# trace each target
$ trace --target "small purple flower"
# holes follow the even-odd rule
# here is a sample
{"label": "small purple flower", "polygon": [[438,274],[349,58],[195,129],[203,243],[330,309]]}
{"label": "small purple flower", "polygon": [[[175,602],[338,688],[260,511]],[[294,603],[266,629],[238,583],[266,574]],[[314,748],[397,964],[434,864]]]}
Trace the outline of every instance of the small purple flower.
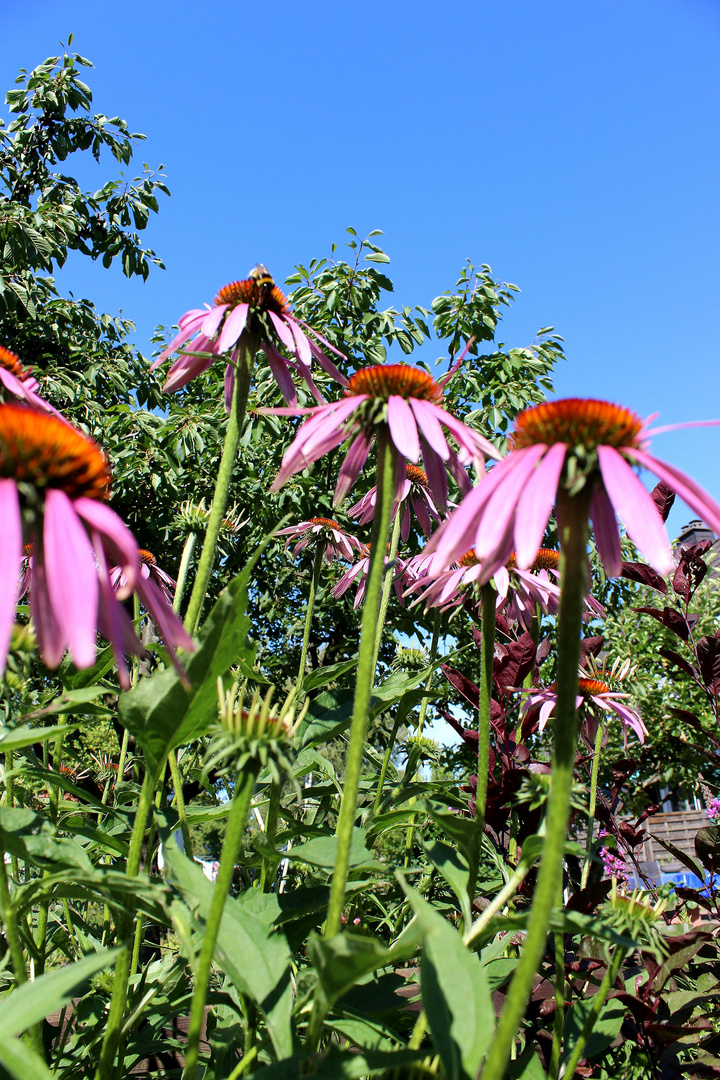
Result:
{"label": "small purple flower", "polygon": [[708,801],[706,811],[707,816],[714,822],[720,821],[720,798],[714,797]]}
{"label": "small purple flower", "polygon": [[[647,731],[640,715],[623,702],[630,695],[612,691],[608,685],[599,680],[580,677],[578,681],[578,694],[576,700],[576,709],[580,709],[583,704],[587,707],[596,707],[606,712],[614,712],[625,726],[633,730],[642,744]],[[546,689],[534,689],[526,692],[521,710],[523,716],[540,706],[539,729],[543,730],[556,705],[557,695],[554,686]]]}
{"label": "small purple flower", "polygon": [[[330,594],[335,598],[340,598],[350,587],[355,582],[358,586],[353,605],[354,609],[358,608],[364,599],[370,558],[370,545],[364,547],[364,554],[356,563],[347,570],[332,589]],[[393,562],[392,571],[394,585],[396,593],[401,604],[404,605],[404,598],[403,591],[407,581],[406,566],[405,562],[396,556]],[[384,562],[387,568],[388,562],[387,556]]]}
{"label": "small purple flower", "polygon": [[329,564],[334,558],[352,561],[354,552],[361,553],[366,552],[366,546],[356,537],[348,533],[335,521],[322,517],[316,517],[278,531],[277,536],[287,535],[286,548],[295,539],[299,540],[293,549],[292,555],[296,558],[309,544],[326,543],[325,557]]}
{"label": "small purple flower", "polygon": [[[433,500],[427,476],[424,470],[415,465],[405,463],[405,480],[399,489],[398,498],[393,507],[392,520],[394,520],[399,506],[401,514],[401,538],[405,543],[409,539],[411,523],[411,506],[423,533],[427,538],[432,531],[431,518],[440,523],[442,518]],[[377,499],[377,489],[375,485],[348,512],[349,518],[358,518],[360,526],[366,524],[374,518]],[[456,504],[449,503],[450,508]]]}

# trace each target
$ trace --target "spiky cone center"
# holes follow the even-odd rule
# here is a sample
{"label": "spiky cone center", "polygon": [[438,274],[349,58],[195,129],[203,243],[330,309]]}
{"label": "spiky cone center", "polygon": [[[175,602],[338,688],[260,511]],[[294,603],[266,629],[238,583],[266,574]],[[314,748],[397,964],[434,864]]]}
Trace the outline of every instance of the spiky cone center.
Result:
{"label": "spiky cone center", "polygon": [[82,496],[97,500],[106,500],[110,493],[110,469],[104,454],[95,442],[53,415],[42,413],[16,405],[0,405],[0,477],[11,478],[39,489],[53,488],[62,490],[72,499]]}
{"label": "spiky cone center", "polygon": [[[539,549],[535,558],[529,569],[534,573],[549,569],[558,570],[560,556],[559,552],[549,549]],[[517,565],[516,554],[512,553],[506,564],[508,570],[516,569]]]}
{"label": "spiky cone center", "polygon": [[281,290],[275,286],[269,274],[265,276],[253,277],[232,282],[221,288],[214,300],[214,306],[227,305],[232,309],[241,304],[247,304],[252,308],[260,312],[270,311],[279,316],[288,315],[290,310],[285,297]]}
{"label": "spiky cone center", "polygon": [[24,369],[17,356],[12,352],[4,347],[0,346],[0,366],[15,376],[22,381],[27,378],[29,373]]}
{"label": "spiky cone center", "polygon": [[571,398],[541,404],[525,410],[519,414],[515,422],[515,429],[510,438],[510,450],[517,450],[540,444],[549,445],[563,442],[572,448],[581,447],[591,452],[601,445],[617,448],[630,447],[640,448],[643,423],[638,415],[618,405],[594,399],[577,399]]}
{"label": "spiky cone center", "polygon": [[610,692],[610,687],[605,683],[596,679],[579,678],[578,683],[578,693],[587,698],[602,694],[606,694]]}
{"label": "spiky cone center", "polygon": [[427,489],[429,486],[428,478],[426,472],[421,468],[412,464],[406,463],[406,478],[410,483]]}
{"label": "spiky cone center", "polygon": [[157,562],[155,556],[149,551],[145,549],[138,549],[137,553],[141,564],[148,566],[156,566]]}
{"label": "spiky cone center", "polygon": [[479,561],[476,555],[474,547],[464,553],[457,562],[458,568],[467,568],[479,565]]}
{"label": "spiky cone center", "polygon": [[426,400],[438,405],[442,402],[442,390],[429,374],[418,368],[405,364],[386,364],[366,367],[351,375],[345,395],[367,395],[378,400],[387,401],[390,396],[399,396],[405,399],[413,398]]}
{"label": "spiky cone center", "polygon": [[343,531],[341,526],[333,520],[322,517],[315,517],[310,520],[311,525],[323,527],[328,530],[333,530],[341,532]]}

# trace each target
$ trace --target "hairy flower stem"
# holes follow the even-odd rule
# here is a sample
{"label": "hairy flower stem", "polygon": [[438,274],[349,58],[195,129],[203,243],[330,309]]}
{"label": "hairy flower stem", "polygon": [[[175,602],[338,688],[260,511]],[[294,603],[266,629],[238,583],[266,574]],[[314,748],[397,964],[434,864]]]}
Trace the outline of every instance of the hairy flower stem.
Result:
{"label": "hairy flower stem", "polygon": [[193,859],[193,852],[183,792],[183,783],[175,751],[171,751],[168,757],[168,762],[173,784],[175,798],[174,802],[178,815],[185,853],[188,858]]}
{"label": "hairy flower stem", "polygon": [[184,624],[188,633],[193,635],[199,622],[214,562],[219,535],[228,500],[230,485],[244,420],[250,384],[255,348],[250,344],[241,344],[237,365],[233,399],[231,407],[212,505],[209,515],[206,533]]}
{"label": "hairy flower stem", "polygon": [[191,532],[186,539],[181,558],[173,602],[173,610],[177,613],[179,613],[187,582],[189,570],[194,551],[197,541],[197,532]]}
{"label": "hairy flower stem", "polygon": [[478,723],[478,753],[475,815],[476,829],[468,880],[468,897],[471,909],[474,899],[484,831],[489,768],[490,740],[490,720],[491,714],[496,617],[496,592],[490,584],[486,584],[481,589],[482,615],[481,664],[479,694]]}
{"label": "hairy flower stem", "polygon": [[596,807],[598,778],[602,749],[602,743],[604,732],[604,724],[598,720],[591,774],[587,831],[586,852],[581,879],[581,889],[585,889],[587,885],[589,876],[592,854],[595,811]]}
{"label": "hairy flower stem", "polygon": [[395,559],[399,543],[401,519],[401,509],[398,505],[393,525],[388,556],[388,567],[384,576],[377,625],[377,631],[373,661],[373,680],[376,671],[390,596],[394,575],[393,563]]}
{"label": "hairy flower stem", "polygon": [[223,911],[232,880],[234,869],[240,850],[257,774],[256,767],[248,765],[238,779],[229,815],[217,878],[215,882],[201,949],[193,994],[183,1075],[184,1080],[195,1080],[199,1045],[213,956]]}
{"label": "hairy flower stem", "polygon": [[[565,948],[564,935],[562,931],[556,931],[554,935],[555,955],[555,1009],[552,1046],[548,1071],[548,1080],[558,1080],[559,1070],[563,1039],[565,1010]],[[562,885],[559,890],[557,900],[558,906],[562,906],[563,898]]]}
{"label": "hairy flower stem", "polygon": [[[17,914],[9,886],[6,864],[4,858],[6,847],[2,830],[0,827],[0,920],[4,929],[12,964],[15,985],[19,986],[27,981],[27,974],[23,950],[18,927]],[[40,1024],[34,1024],[30,1030],[30,1042],[33,1048],[44,1062],[45,1056],[41,1028]]]}
{"label": "hairy flower stem", "polygon": [[555,733],[552,766],[552,779],[546,821],[545,842],[529,919],[527,935],[520,959],[508,991],[492,1045],[482,1073],[483,1080],[499,1080],[503,1077],[527,1004],[537,970],[545,949],[552,910],[561,884],[564,852],[569,816],[577,735],[576,702],[584,594],[586,589],[588,518],[591,485],[587,484],[577,495],[572,496],[562,488],[558,491],[557,506],[558,530],[561,546],[560,570],[561,594],[559,605],[557,638],[558,662],[556,683],[557,701],[554,716]]}
{"label": "hairy flower stem", "polygon": [[[130,934],[133,928],[134,919],[133,912],[129,911],[122,916],[117,925],[117,941],[122,947],[116,962],[112,996],[100,1058],[95,1075],[95,1080],[110,1080],[116,1051],[119,1046],[131,967],[131,955]],[[129,846],[126,873],[128,877],[137,877],[148,818],[151,810],[160,771],[147,769],[144,777]],[[123,1061],[118,1061],[118,1070],[122,1075]],[[127,906],[133,906],[130,898]]]}
{"label": "hairy flower stem", "polygon": [[[439,608],[435,608],[434,621],[429,661],[430,669],[424,688],[426,692],[421,703],[416,732],[418,738],[422,737],[429,699],[429,692],[431,688],[439,638],[440,623],[442,614]],[[412,818],[406,836],[404,867],[408,868],[411,862],[416,818]],[[411,780],[415,779],[414,775]]]}
{"label": "hairy flower stem", "polygon": [[378,624],[387,540],[394,496],[395,454],[387,431],[382,430],[378,435],[377,490],[377,503],[373,523],[365,602],[363,609],[354,701],[343,793],[336,831],[337,846],[325,932],[327,938],[333,937],[339,932],[344,901],[361,766],[363,757],[368,715],[375,672],[374,663],[376,642],[380,630]]}
{"label": "hairy flower stem", "polygon": [[[282,784],[273,781],[270,788],[268,808],[265,826],[265,837],[268,844],[274,846],[277,830]],[[277,862],[271,855],[263,859],[260,884],[260,892],[269,893],[271,889],[273,877],[276,872]]]}
{"label": "hairy flower stem", "polygon": [[311,627],[314,613],[316,597],[326,545],[324,541],[320,541],[317,545],[313,566],[313,570],[306,612],[300,663],[294,697],[302,698],[302,684],[305,674]]}
{"label": "hairy flower stem", "polygon": [[607,969],[602,983],[597,993],[592,997],[592,1005],[580,1035],[561,1074],[563,1080],[572,1080],[577,1066],[582,1056],[589,1038],[610,991],[616,980],[627,950],[621,946],[617,946]]}

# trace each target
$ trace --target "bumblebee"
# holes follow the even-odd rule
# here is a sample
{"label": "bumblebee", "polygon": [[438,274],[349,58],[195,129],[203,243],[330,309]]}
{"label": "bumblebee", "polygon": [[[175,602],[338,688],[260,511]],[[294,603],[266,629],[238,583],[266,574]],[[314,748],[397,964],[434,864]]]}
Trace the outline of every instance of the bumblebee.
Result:
{"label": "bumblebee", "polygon": [[263,287],[268,291],[274,287],[274,280],[267,268],[262,264],[257,263],[250,271],[248,276],[255,281],[258,286]]}

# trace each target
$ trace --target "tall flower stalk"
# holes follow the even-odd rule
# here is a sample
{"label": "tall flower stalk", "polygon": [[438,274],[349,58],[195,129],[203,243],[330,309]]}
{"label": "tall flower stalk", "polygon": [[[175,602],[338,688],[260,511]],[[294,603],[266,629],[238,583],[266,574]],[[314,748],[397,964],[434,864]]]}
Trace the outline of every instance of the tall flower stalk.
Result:
{"label": "tall flower stalk", "polygon": [[230,485],[244,420],[249,392],[255,348],[254,343],[243,337],[238,352],[232,402],[226,430],[221,460],[202,550],[185,619],[185,628],[191,635],[195,632],[200,618],[215,557],[219,535],[228,501]]}
{"label": "tall flower stalk", "polygon": [[373,519],[370,560],[362,619],[354,702],[342,800],[336,829],[337,845],[325,931],[327,938],[339,933],[345,896],[352,836],[356,810],[360,773],[363,757],[369,707],[375,672],[374,664],[386,549],[394,498],[394,479],[396,471],[395,452],[389,433],[382,430],[378,433],[377,491],[378,510]]}
{"label": "tall flower stalk", "polygon": [[499,1080],[503,1077],[546,945],[551,913],[561,885],[565,842],[567,833],[577,737],[576,703],[584,595],[586,590],[588,522],[591,492],[587,484],[577,495],[571,495],[562,488],[558,491],[557,512],[561,549],[561,572],[562,588],[559,609],[557,638],[558,642],[557,701],[555,712],[551,788],[546,821],[545,842],[530,914],[526,939],[505,1003],[483,1072],[483,1080]]}
{"label": "tall flower stalk", "polygon": [[477,782],[475,810],[476,831],[468,882],[468,899],[472,907],[484,832],[488,782],[490,745],[490,718],[491,714],[496,616],[496,593],[491,584],[485,584],[481,591],[482,616],[481,633],[481,662],[478,711],[478,749]]}

